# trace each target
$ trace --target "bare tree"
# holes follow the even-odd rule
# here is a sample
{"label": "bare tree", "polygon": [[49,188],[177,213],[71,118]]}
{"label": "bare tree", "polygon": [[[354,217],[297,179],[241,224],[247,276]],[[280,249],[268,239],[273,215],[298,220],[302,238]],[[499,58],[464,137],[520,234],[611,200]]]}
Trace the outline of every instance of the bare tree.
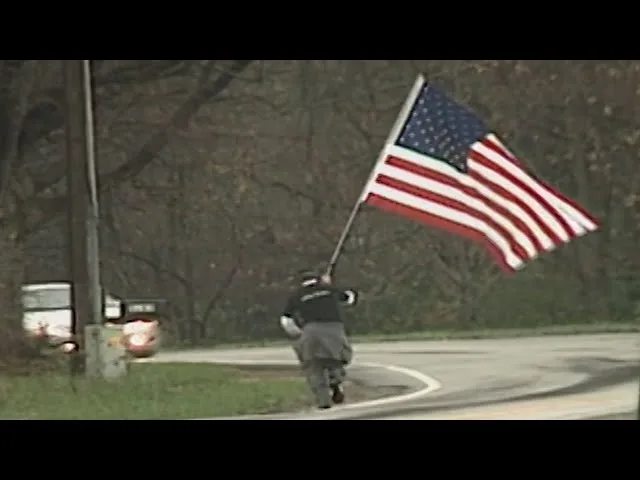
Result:
{"label": "bare tree", "polygon": [[[640,295],[640,285],[635,280],[640,263],[637,253],[639,173],[635,167],[639,134],[633,120],[638,113],[637,89],[640,62],[483,60],[479,61],[180,61],[152,66],[140,82],[132,80],[134,64],[104,62],[98,70],[99,141],[104,214],[105,274],[112,289],[127,294],[165,296],[171,301],[175,336],[181,341],[263,338],[277,333],[276,319],[292,273],[300,268],[323,265],[329,256],[418,71],[474,109],[536,173],[607,220],[600,231],[540,259],[513,278],[504,278],[483,248],[461,239],[366,207],[362,210],[340,263],[339,279],[363,288],[366,300],[352,324],[355,331],[393,331],[435,327],[516,326],[584,319],[628,318]],[[52,123],[15,155],[14,191],[0,214],[0,222],[36,244],[40,252],[58,252],[61,232],[53,234],[55,218],[62,213],[65,196],[55,162],[61,159],[59,128]],[[41,263],[29,258],[30,271],[51,272],[54,254],[41,254]],[[56,72],[50,73],[51,86],[41,91],[55,92]]]}

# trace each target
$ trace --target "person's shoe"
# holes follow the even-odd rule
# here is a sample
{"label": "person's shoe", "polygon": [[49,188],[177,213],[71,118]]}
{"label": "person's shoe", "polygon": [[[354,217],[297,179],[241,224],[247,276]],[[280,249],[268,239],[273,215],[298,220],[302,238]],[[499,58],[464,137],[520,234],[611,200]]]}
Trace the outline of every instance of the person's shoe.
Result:
{"label": "person's shoe", "polygon": [[320,405],[316,407],[320,410],[326,410],[332,408],[332,405]]}
{"label": "person's shoe", "polygon": [[335,404],[340,404],[344,403],[345,399],[345,396],[344,391],[342,385],[336,385],[331,387],[332,393],[332,402]]}

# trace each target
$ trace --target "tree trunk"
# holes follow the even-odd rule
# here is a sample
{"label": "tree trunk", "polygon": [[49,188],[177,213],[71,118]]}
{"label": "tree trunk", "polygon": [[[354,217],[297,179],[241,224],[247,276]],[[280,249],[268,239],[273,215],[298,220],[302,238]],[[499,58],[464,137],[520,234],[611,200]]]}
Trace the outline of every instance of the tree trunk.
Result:
{"label": "tree trunk", "polygon": [[0,303],[1,307],[0,314],[0,367],[17,363],[28,353],[26,338],[22,325],[22,309],[20,301],[20,288],[23,282],[25,267],[24,246],[21,241],[17,239],[15,235],[8,235],[6,229],[0,237]]}

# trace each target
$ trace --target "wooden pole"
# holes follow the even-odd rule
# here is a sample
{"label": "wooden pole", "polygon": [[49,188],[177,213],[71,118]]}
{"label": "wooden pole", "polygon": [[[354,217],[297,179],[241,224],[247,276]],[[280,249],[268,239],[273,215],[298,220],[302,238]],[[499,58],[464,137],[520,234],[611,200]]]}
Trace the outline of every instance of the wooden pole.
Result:
{"label": "wooden pole", "polygon": [[[71,331],[81,351],[85,352],[84,326],[92,324],[100,324],[102,313],[102,298],[100,282],[98,244],[98,211],[96,178],[94,157],[93,122],[89,60],[63,60],[63,69],[65,104],[65,120],[67,171],[69,274],[71,285],[71,298],[72,308]],[[81,356],[73,355],[79,360]]]}

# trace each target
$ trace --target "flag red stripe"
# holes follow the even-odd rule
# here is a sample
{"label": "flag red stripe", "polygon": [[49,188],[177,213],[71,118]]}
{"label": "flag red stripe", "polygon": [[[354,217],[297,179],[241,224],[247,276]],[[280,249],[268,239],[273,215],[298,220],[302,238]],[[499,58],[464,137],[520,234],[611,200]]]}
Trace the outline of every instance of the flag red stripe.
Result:
{"label": "flag red stripe", "polygon": [[600,227],[602,223],[598,219],[591,214],[583,207],[575,201],[565,195],[559,191],[555,189],[543,180],[539,179],[537,181],[540,185],[540,186],[546,190],[551,194],[560,199],[571,206],[579,212],[596,225],[596,227]]}
{"label": "flag red stripe", "polygon": [[[474,189],[468,186],[462,184],[453,178],[438,172],[402,159],[394,156],[388,156],[385,161],[386,164],[447,185],[460,191],[481,201],[491,209],[504,217],[529,238],[538,252],[545,251],[537,236],[531,230],[528,225],[517,216],[513,214],[508,210],[484,196]],[[485,183],[483,177],[477,178],[473,177],[483,184]],[[524,258],[529,258],[525,251]],[[520,203],[516,200],[510,199],[516,203]],[[493,190],[488,184],[487,188]],[[506,198],[506,195],[499,195]],[[521,248],[519,244],[517,248]],[[537,218],[534,215],[533,219]]]}
{"label": "flag red stripe", "polygon": [[366,198],[365,202],[389,213],[398,215],[448,232],[449,233],[467,238],[479,244],[488,250],[495,260],[504,271],[510,273],[515,271],[506,262],[502,252],[481,233],[475,230],[456,223],[414,208],[401,204],[380,196],[374,193],[369,193]]}
{"label": "flag red stripe", "polygon": [[[535,181],[543,188],[552,195],[562,200],[574,208],[597,226],[601,225],[599,220],[597,219],[583,207],[575,201],[568,197],[558,190],[554,188],[542,179],[536,178]],[[513,165],[528,175],[525,170],[515,156],[508,150],[486,138],[481,142],[487,147],[499,154]]]}
{"label": "flag red stripe", "polygon": [[[536,201],[553,217],[554,217],[566,234],[569,239],[576,235],[564,219],[553,206],[552,206],[536,192],[527,185],[513,175],[475,150],[471,149],[469,153],[469,158],[489,169],[520,188],[530,195]],[[555,244],[559,245],[565,242],[550,228],[550,235]],[[548,225],[544,219],[537,215],[541,223]],[[521,205],[526,203],[520,200]]]}
{"label": "flag red stripe", "polygon": [[[549,227],[528,204],[524,202],[518,197],[501,186],[490,181],[481,175],[473,171],[469,171],[468,174],[476,181],[492,191],[496,194],[513,203],[519,206],[551,240],[555,244],[560,241]],[[545,249],[536,236],[536,248],[539,244],[539,251],[541,252],[545,251]]]}
{"label": "flag red stripe", "polygon": [[526,252],[520,245],[509,231],[504,228],[489,216],[473,209],[461,202],[456,201],[450,198],[442,196],[436,193],[427,191],[419,187],[382,174],[377,176],[376,181],[378,183],[426,200],[443,205],[474,217],[481,221],[483,221],[505,238],[505,240],[516,255],[524,263],[529,257]]}
{"label": "flag red stripe", "polygon": [[[536,199],[560,224],[562,228],[568,236],[569,240],[579,234],[567,221],[561,210],[560,212],[555,205],[551,205],[547,199],[526,183],[519,179],[494,160],[483,155],[479,152],[476,152],[487,162],[495,166],[495,169],[515,183]],[[504,150],[488,139],[484,139],[483,145],[499,155],[500,159],[516,167],[524,175],[539,186],[539,182],[514,162],[514,159],[502,154]]]}

